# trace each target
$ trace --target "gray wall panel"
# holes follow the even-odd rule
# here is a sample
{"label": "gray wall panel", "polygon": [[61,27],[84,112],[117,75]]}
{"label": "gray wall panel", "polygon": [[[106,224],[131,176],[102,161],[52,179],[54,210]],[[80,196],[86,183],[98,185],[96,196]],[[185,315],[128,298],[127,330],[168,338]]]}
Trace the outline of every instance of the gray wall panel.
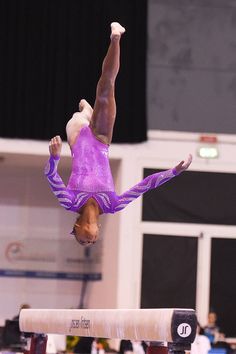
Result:
{"label": "gray wall panel", "polygon": [[148,116],[152,118],[150,129],[203,132],[228,133],[236,132],[236,74],[220,72],[216,73],[204,71],[178,70],[174,71],[167,68],[154,67],[147,70],[150,78],[148,85],[148,90],[149,94],[147,100]]}
{"label": "gray wall panel", "polygon": [[236,5],[236,1],[230,0],[149,0],[148,59],[148,80],[147,95],[148,125],[149,129],[158,129],[184,131],[213,132],[220,133],[236,133]]}

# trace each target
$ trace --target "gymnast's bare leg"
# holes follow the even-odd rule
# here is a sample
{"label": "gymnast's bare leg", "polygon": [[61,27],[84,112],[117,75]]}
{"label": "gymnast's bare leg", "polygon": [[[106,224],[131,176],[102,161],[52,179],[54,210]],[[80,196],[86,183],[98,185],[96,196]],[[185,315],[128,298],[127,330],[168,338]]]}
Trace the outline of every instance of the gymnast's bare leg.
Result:
{"label": "gymnast's bare leg", "polygon": [[71,149],[74,144],[76,140],[76,139],[79,135],[81,128],[86,125],[88,126],[90,123],[93,112],[93,110],[89,103],[84,99],[80,99],[82,100],[79,103],[79,112],[74,113],[72,117],[68,122],[66,126],[66,131],[68,143]]}
{"label": "gymnast's bare leg", "polygon": [[106,55],[103,62],[101,76],[98,82],[96,92],[96,98],[95,102],[94,109],[91,120],[90,125],[93,132],[98,139],[107,144],[111,143],[116,114],[115,89],[115,80],[117,76],[119,70],[120,64],[120,41],[121,35],[125,32],[125,28],[118,23],[114,21],[111,25],[111,29],[110,44]]}
{"label": "gymnast's bare leg", "polygon": [[120,64],[120,39],[125,30],[119,23],[113,22],[111,25],[111,29],[110,44],[105,58],[104,59],[102,67],[102,73],[97,85],[96,94],[96,98],[94,106],[94,111],[85,99],[82,99],[79,104],[79,112],[76,112],[67,124],[66,129],[68,144],[72,147],[81,130],[84,125],[90,125],[94,134],[95,134],[98,139],[107,144],[111,144],[113,130],[116,114],[115,89],[115,80],[119,70]]}
{"label": "gymnast's bare leg", "polygon": [[[86,125],[88,126],[90,123],[93,111],[92,107],[89,104],[85,99],[81,99],[79,103],[79,112],[74,113],[72,117],[68,122],[66,126],[67,141],[71,149],[74,144],[76,140],[79,135],[81,128]],[[61,151],[62,147],[62,141],[60,136],[56,136],[51,139],[49,146],[50,155],[51,154],[55,156],[60,156]]]}

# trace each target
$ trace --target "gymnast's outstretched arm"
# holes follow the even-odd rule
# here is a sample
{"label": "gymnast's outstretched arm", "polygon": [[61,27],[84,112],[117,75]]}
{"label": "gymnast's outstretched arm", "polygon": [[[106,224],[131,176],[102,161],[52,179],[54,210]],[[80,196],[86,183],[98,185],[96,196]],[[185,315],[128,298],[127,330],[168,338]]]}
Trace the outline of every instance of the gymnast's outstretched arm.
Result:
{"label": "gymnast's outstretched arm", "polygon": [[150,189],[154,189],[160,186],[187,169],[192,161],[192,157],[190,154],[186,161],[181,161],[175,168],[171,169],[161,172],[153,174],[147,177],[130,189],[118,197],[118,201],[115,208],[115,212],[119,211],[123,209],[130,203],[144,193],[150,190]]}
{"label": "gymnast's outstretched arm", "polygon": [[52,138],[50,142],[49,147],[50,157],[45,168],[44,172],[48,180],[53,193],[57,198],[61,206],[62,206],[66,209],[70,209],[73,203],[74,195],[67,189],[58,173],[57,172],[57,168],[60,158],[60,156],[62,144],[61,138],[59,136],[55,136],[57,137]]}

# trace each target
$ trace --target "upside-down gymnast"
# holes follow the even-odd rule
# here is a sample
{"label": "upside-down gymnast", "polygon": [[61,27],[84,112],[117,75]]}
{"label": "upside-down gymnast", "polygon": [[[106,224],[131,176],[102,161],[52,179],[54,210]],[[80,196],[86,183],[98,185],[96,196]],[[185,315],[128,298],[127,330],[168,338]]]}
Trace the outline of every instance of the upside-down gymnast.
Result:
{"label": "upside-down gymnast", "polygon": [[121,195],[115,193],[114,185],[109,163],[108,150],[112,139],[113,127],[115,122],[116,112],[116,106],[114,92],[115,84],[115,80],[119,70],[120,60],[120,39],[125,30],[118,22],[112,22],[111,27],[110,44],[102,66],[102,73],[97,85],[94,109],[90,106],[86,100],[82,99],[79,104],[79,112],[75,113],[66,125],[67,140],[71,150],[72,156],[72,172],[66,187],[57,172],[57,167],[60,157],[62,142],[60,136],[52,138],[49,145],[50,158],[45,169],[45,173],[54,194],[58,199],[60,204],[67,210],[78,213],[78,216],[74,224],[72,233],[80,244],[84,245],[88,245],[96,242],[99,232],[99,215],[105,213],[114,213],[123,209],[131,202],[142,194],[149,190],[157,187],[168,181],[188,168],[192,160],[191,154],[186,161],[181,161],[175,168],[159,173],[152,174]]}

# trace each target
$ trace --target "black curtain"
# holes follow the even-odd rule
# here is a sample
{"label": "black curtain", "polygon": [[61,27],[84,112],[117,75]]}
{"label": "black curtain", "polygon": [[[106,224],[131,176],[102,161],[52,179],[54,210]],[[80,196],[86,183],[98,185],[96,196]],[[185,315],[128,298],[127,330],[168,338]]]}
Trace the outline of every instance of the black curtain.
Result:
{"label": "black curtain", "polygon": [[58,133],[65,139],[65,127],[66,123],[73,113],[78,110],[78,103],[81,98],[85,98],[93,105],[95,97],[96,86],[101,70],[101,65],[109,43],[110,31],[110,23],[117,20],[126,27],[127,32],[123,37],[121,43],[121,68],[116,82],[117,116],[114,132],[113,142],[140,142],[146,140],[146,60],[147,0],[131,1],[121,0],[0,0],[0,114],[1,118],[0,137],[21,138],[47,140]]}
{"label": "black curtain", "polygon": [[141,308],[164,308],[168,307],[191,308],[195,308],[196,292],[197,259],[198,245],[198,239],[195,237],[187,237],[160,235],[155,235],[145,234],[143,239],[142,278],[141,303]]}
{"label": "black curtain", "polygon": [[217,315],[217,323],[220,328],[220,331],[224,333],[228,337],[235,337],[236,335],[235,321],[236,315],[236,283],[235,279],[236,269],[236,260],[235,256],[236,244],[236,239],[218,238],[212,238],[211,259],[211,265],[210,306]]}
{"label": "black curtain", "polygon": [[[236,181],[236,175],[232,173],[220,173],[187,171],[174,178],[165,184],[156,189],[144,194],[143,199],[143,206],[142,221],[154,221],[177,222],[191,223],[212,224],[236,225],[235,209],[236,199],[236,193],[235,189]],[[145,169],[144,172],[144,177],[161,170]]]}

